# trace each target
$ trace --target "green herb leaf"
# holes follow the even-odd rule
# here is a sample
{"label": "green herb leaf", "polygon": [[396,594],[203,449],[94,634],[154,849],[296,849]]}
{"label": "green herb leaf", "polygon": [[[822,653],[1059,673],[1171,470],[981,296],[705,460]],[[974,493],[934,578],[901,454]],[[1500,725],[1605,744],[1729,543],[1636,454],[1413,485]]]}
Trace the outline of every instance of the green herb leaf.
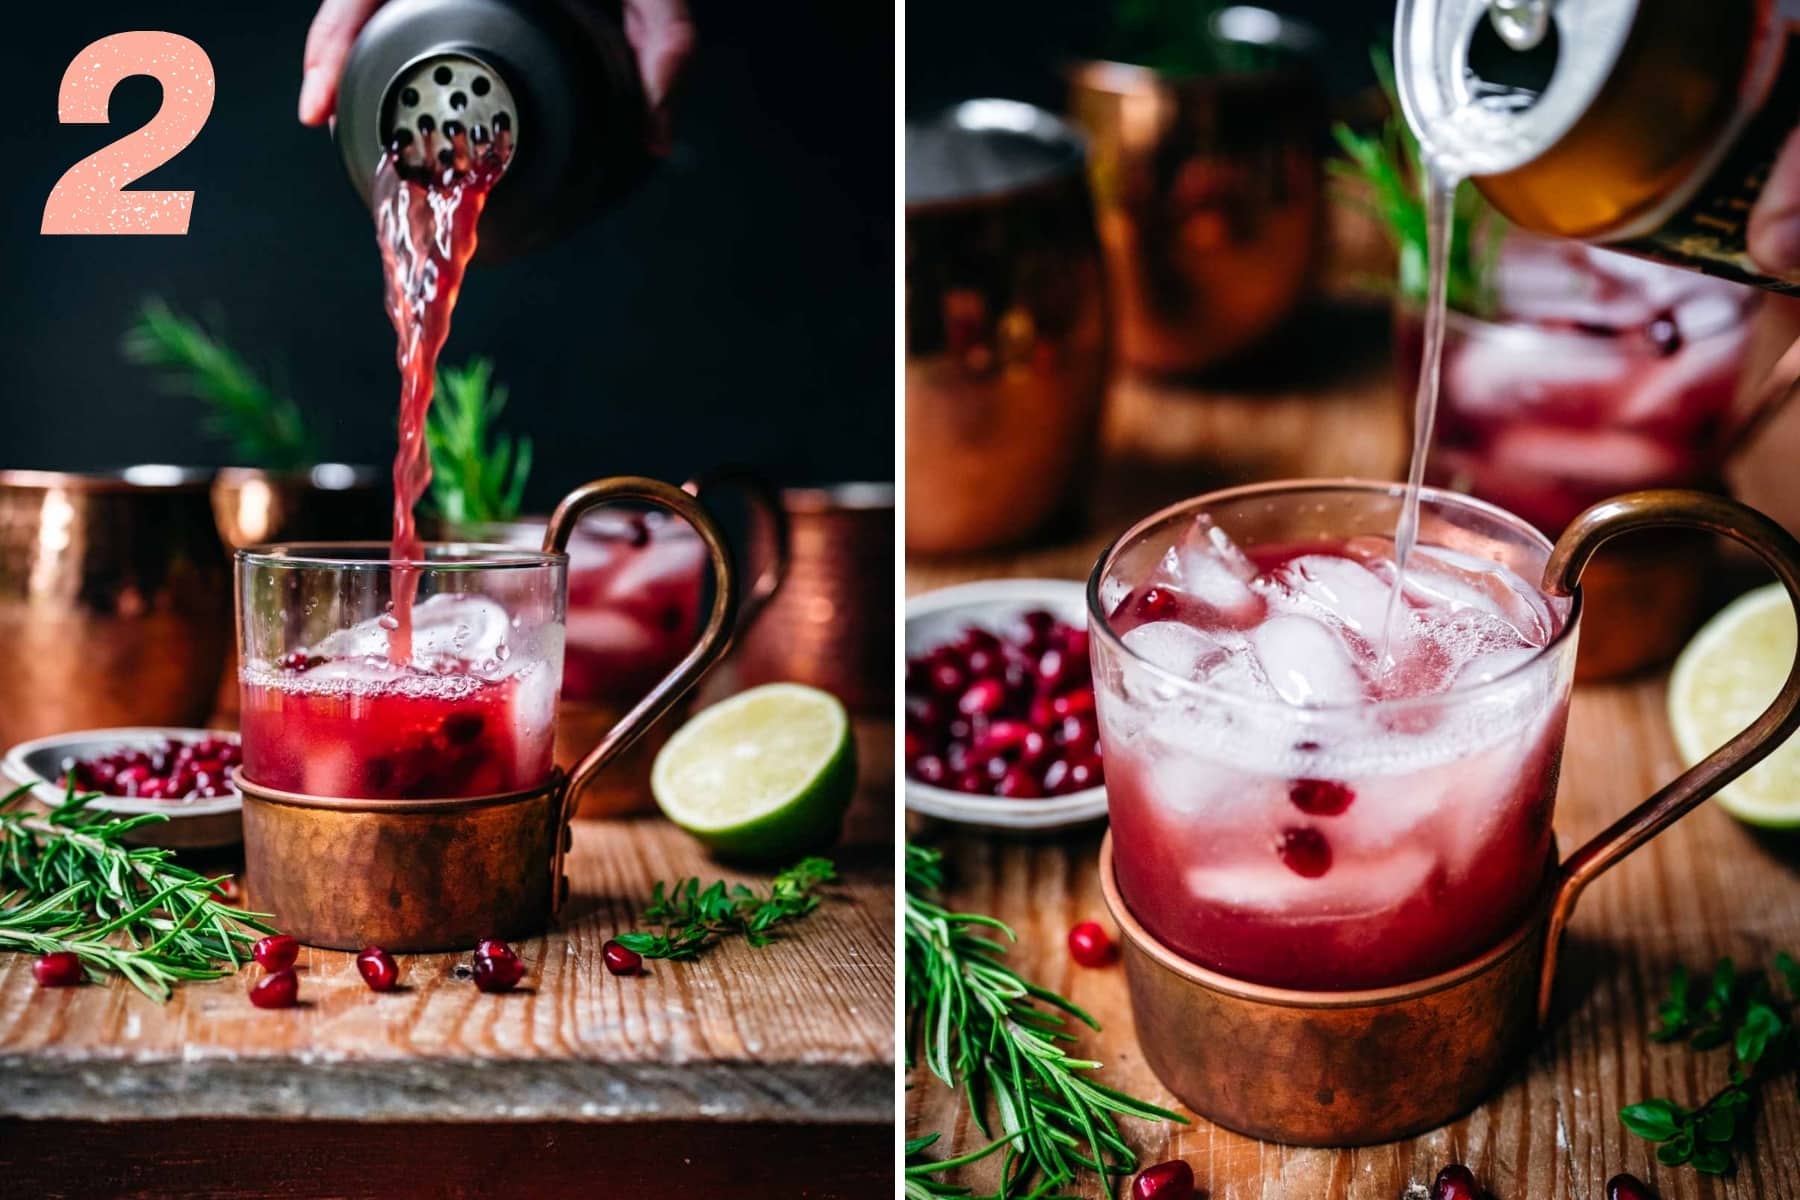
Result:
{"label": "green herb leaf", "polygon": [[751,946],[762,947],[776,940],[775,927],[807,915],[819,906],[818,888],[837,879],[834,863],[821,857],[809,857],[775,876],[766,895],[740,883],[730,887],[720,880],[702,889],[698,878],[682,879],[669,888],[657,880],[642,915],[645,922],[665,927],[658,933],[635,931],[616,935],[620,944],[644,957],[690,961],[727,936],[742,936]]}
{"label": "green herb leaf", "polygon": [[477,357],[461,368],[441,368],[425,431],[432,468],[431,495],[436,512],[453,526],[515,520],[519,512],[534,453],[530,439],[499,432],[495,426],[508,400],[508,389],[495,381],[493,361]]}
{"label": "green herb leaf", "polygon": [[158,371],[164,391],[201,400],[207,410],[203,428],[228,442],[246,465],[290,471],[316,464],[322,458],[320,441],[292,400],[275,393],[241,356],[192,318],[181,315],[157,298],[146,299],[120,345],[126,360]]}
{"label": "green herb leaf", "polygon": [[87,807],[96,794],[77,795],[71,781],[62,804],[43,816],[27,815],[22,806],[31,789],[22,786],[0,799],[0,948],[39,955],[63,951],[77,954],[91,980],[116,973],[158,1003],[166,1001],[176,983],[224,977],[250,958],[250,946],[259,934],[273,932],[262,915],[226,905],[217,892],[223,877],[208,877],[174,863],[171,850],[126,844],[125,836],[138,828],[168,819],[160,813],[122,819]]}
{"label": "green herb leaf", "polygon": [[933,898],[943,880],[942,855],[933,849],[906,846],[905,945],[906,1004],[912,1047],[944,1085],[964,1091],[973,1123],[985,1132],[989,1127],[990,1102],[1004,1138],[963,1157],[907,1168],[908,1198],[969,1195],[969,1188],[937,1183],[934,1176],[1007,1148],[996,1197],[1060,1195],[1082,1173],[1099,1175],[1108,1196],[1114,1195],[1116,1177],[1130,1173],[1137,1162],[1118,1125],[1118,1117],[1186,1122],[1176,1114],[1096,1082],[1091,1075],[1101,1064],[1068,1054],[1075,1021],[1097,1030],[1094,1019],[1062,996],[1023,978],[1005,961],[1006,943],[1015,940],[1013,930],[990,916],[946,911]]}
{"label": "green herb leaf", "polygon": [[[1792,1017],[1793,997],[1785,1001],[1776,998],[1763,971],[1740,973],[1730,958],[1721,958],[1708,978],[1700,1009],[1707,1022],[1693,1033],[1688,1044],[1700,1050],[1731,1044],[1732,1052],[1727,1084],[1697,1109],[1690,1110],[1660,1097],[1621,1108],[1619,1115],[1628,1132],[1659,1144],[1656,1158],[1666,1165],[1687,1164],[1704,1174],[1724,1174],[1734,1167],[1731,1148],[1747,1130],[1742,1119],[1751,1106],[1752,1089],[1795,1066],[1796,1046]],[[1679,1037],[1694,1019],[1687,971],[1678,968],[1658,1013],[1659,1027],[1652,1036],[1666,1041]],[[1785,980],[1792,960],[1782,953],[1775,956],[1775,969]]]}

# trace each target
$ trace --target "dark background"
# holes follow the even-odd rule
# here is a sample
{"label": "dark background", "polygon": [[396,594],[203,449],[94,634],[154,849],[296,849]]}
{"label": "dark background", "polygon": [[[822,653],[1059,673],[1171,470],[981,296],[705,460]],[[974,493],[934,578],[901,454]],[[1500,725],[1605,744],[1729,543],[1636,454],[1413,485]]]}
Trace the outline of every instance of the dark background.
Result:
{"label": "dark background", "polygon": [[[893,478],[894,340],[893,10],[880,4],[809,0],[772,5],[692,0],[701,39],[676,104],[676,153],[620,207],[558,246],[503,265],[471,267],[443,361],[489,354],[512,392],[507,422],[536,440],[531,507],[544,508],[572,483],[621,470],[676,479],[725,459],[755,463],[790,481]],[[200,434],[198,405],[163,395],[117,352],[120,337],[140,299],[151,294],[212,320],[245,355],[277,376],[322,430],[334,458],[391,462],[399,388],[371,218],[350,187],[329,134],[295,121],[301,54],[313,4],[232,0],[91,1],[14,7],[0,58],[9,115],[0,125],[7,228],[0,257],[8,292],[0,327],[6,467],[97,468],[142,461],[227,463],[230,450]],[[59,126],[55,101],[64,67],[91,40],[130,29],[164,29],[198,41],[216,67],[216,107],[193,145],[135,186],[196,191],[188,237],[40,237],[44,198],[67,167],[147,119],[160,103],[160,86],[148,78],[128,79],[112,94],[112,126]]]}
{"label": "dark background", "polygon": [[[1025,100],[1062,112],[1067,91],[1061,72],[1072,59],[1105,55],[1115,0],[909,0],[907,10],[906,114],[921,117],[965,98],[991,96]],[[1372,46],[1392,46],[1395,0],[1261,0],[1264,5],[1312,24],[1322,35],[1325,49],[1322,64],[1327,85],[1333,93],[1342,96],[1373,81],[1367,53]],[[1196,10],[1220,6],[1195,0]]]}

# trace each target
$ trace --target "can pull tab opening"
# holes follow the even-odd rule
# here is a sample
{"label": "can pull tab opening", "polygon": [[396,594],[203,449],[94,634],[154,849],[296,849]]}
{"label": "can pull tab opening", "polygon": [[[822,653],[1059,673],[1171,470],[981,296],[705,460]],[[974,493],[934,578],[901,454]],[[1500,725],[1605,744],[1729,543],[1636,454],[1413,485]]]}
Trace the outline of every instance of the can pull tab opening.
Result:
{"label": "can pull tab opening", "polygon": [[466,53],[441,53],[415,61],[392,80],[384,97],[380,134],[384,147],[397,153],[403,166],[422,172],[449,165],[459,150],[464,158],[482,153],[490,145],[509,157],[519,139],[518,106],[511,88],[494,67]]}
{"label": "can pull tab opening", "polygon": [[1490,0],[1489,18],[1494,29],[1509,48],[1520,53],[1537,48],[1550,29],[1550,0]]}

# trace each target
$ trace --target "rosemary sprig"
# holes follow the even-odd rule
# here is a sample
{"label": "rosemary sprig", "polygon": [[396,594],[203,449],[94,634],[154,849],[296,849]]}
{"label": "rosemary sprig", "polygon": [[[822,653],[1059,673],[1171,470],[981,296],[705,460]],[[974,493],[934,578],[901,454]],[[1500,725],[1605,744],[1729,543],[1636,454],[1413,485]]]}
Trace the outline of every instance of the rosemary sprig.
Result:
{"label": "rosemary sprig", "polygon": [[159,1004],[167,1000],[176,982],[219,978],[238,970],[257,934],[272,932],[264,916],[222,903],[216,890],[225,877],[207,877],[174,863],[168,849],[124,845],[125,834],[168,817],[157,813],[121,818],[87,807],[94,794],[77,795],[71,781],[63,804],[43,816],[28,815],[20,806],[30,789],[22,786],[0,799],[0,948],[39,954],[68,951],[79,956],[91,980],[115,972]]}
{"label": "rosemary sprig", "polygon": [[[1359,184],[1367,193],[1353,189],[1348,197],[1382,222],[1398,255],[1396,291],[1408,303],[1424,303],[1427,287],[1427,227],[1424,195],[1425,177],[1418,144],[1400,109],[1391,61],[1385,49],[1373,49],[1370,56],[1389,111],[1377,130],[1363,135],[1339,121],[1332,132],[1346,158],[1327,163],[1332,175]],[[1452,207],[1452,243],[1447,278],[1449,307],[1478,315],[1490,314],[1495,304],[1493,273],[1504,223],[1466,180],[1457,188]]]}
{"label": "rosemary sprig", "polygon": [[1688,1164],[1703,1174],[1727,1174],[1735,1165],[1731,1149],[1745,1131],[1744,1119],[1761,1084],[1793,1068],[1800,1057],[1800,1042],[1793,1023],[1793,1011],[1800,998],[1800,964],[1784,952],[1774,958],[1775,972],[1782,978],[1787,996],[1778,995],[1763,971],[1740,974],[1731,958],[1720,958],[1703,989],[1696,991],[1685,968],[1677,968],[1658,1011],[1659,1024],[1650,1037],[1659,1042],[1686,1040],[1693,1049],[1708,1050],[1730,1044],[1732,1061],[1726,1085],[1695,1109],[1658,1096],[1620,1109],[1619,1117],[1629,1132],[1658,1144],[1657,1157],[1664,1165]]}
{"label": "rosemary sprig", "polygon": [[630,932],[617,935],[619,943],[645,957],[690,961],[727,936],[742,936],[754,948],[776,940],[775,927],[810,913],[821,903],[817,888],[836,879],[835,864],[820,857],[809,857],[776,875],[766,896],[741,883],[730,887],[721,879],[702,889],[698,878],[683,879],[667,890],[661,881],[656,882],[642,918],[648,923],[663,926],[660,933]]}
{"label": "rosemary sprig", "polygon": [[493,361],[477,357],[461,368],[441,368],[426,430],[433,475],[430,493],[439,515],[452,524],[510,521],[518,515],[532,460],[532,443],[528,437],[499,433],[493,428],[508,400],[508,388],[495,382]]}
{"label": "rosemary sprig", "polygon": [[[939,1163],[908,1165],[909,1195],[921,1197],[967,1195],[929,1180],[931,1176],[1006,1148],[997,1197],[1042,1196],[1074,1179],[1080,1170],[1100,1174],[1109,1197],[1114,1192],[1114,1178],[1134,1170],[1137,1157],[1123,1139],[1116,1117],[1187,1122],[1181,1116],[1097,1082],[1090,1074],[1103,1064],[1071,1056],[1065,1047],[1076,1040],[1072,1019],[1098,1031],[1095,1019],[1060,995],[1025,979],[1005,963],[1006,948],[989,931],[1017,940],[1011,929],[991,916],[947,911],[930,898],[942,890],[942,855],[937,850],[906,846],[905,946],[906,1000],[911,1036],[929,1069],[948,1086],[962,1089],[977,1127],[991,1138],[986,1107],[992,1100],[1003,1136],[983,1150]],[[909,1146],[909,1157],[933,1143],[934,1134]]]}
{"label": "rosemary sprig", "polygon": [[241,356],[194,319],[179,314],[158,298],[145,300],[120,346],[128,361],[159,371],[164,391],[200,400],[208,409],[204,424],[206,431],[229,442],[245,463],[275,470],[291,470],[309,466],[321,460],[321,444],[292,400],[275,393]]}

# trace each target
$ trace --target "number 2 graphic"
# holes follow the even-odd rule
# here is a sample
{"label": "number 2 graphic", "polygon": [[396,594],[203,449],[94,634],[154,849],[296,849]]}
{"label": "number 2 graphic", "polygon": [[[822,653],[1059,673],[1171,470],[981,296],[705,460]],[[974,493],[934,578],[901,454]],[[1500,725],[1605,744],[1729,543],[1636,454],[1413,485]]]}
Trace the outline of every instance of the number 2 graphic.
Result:
{"label": "number 2 graphic", "polygon": [[149,122],[76,163],[57,181],[46,202],[40,230],[44,235],[186,235],[195,193],[191,191],[124,190],[128,185],[171,159],[192,143],[212,111],[216,83],[210,58],[195,41],[168,32],[132,31],[101,38],[83,49],[64,72],[58,98],[58,117],[62,124],[108,124],[110,98],[119,81],[144,74],[161,82],[163,103]]}

